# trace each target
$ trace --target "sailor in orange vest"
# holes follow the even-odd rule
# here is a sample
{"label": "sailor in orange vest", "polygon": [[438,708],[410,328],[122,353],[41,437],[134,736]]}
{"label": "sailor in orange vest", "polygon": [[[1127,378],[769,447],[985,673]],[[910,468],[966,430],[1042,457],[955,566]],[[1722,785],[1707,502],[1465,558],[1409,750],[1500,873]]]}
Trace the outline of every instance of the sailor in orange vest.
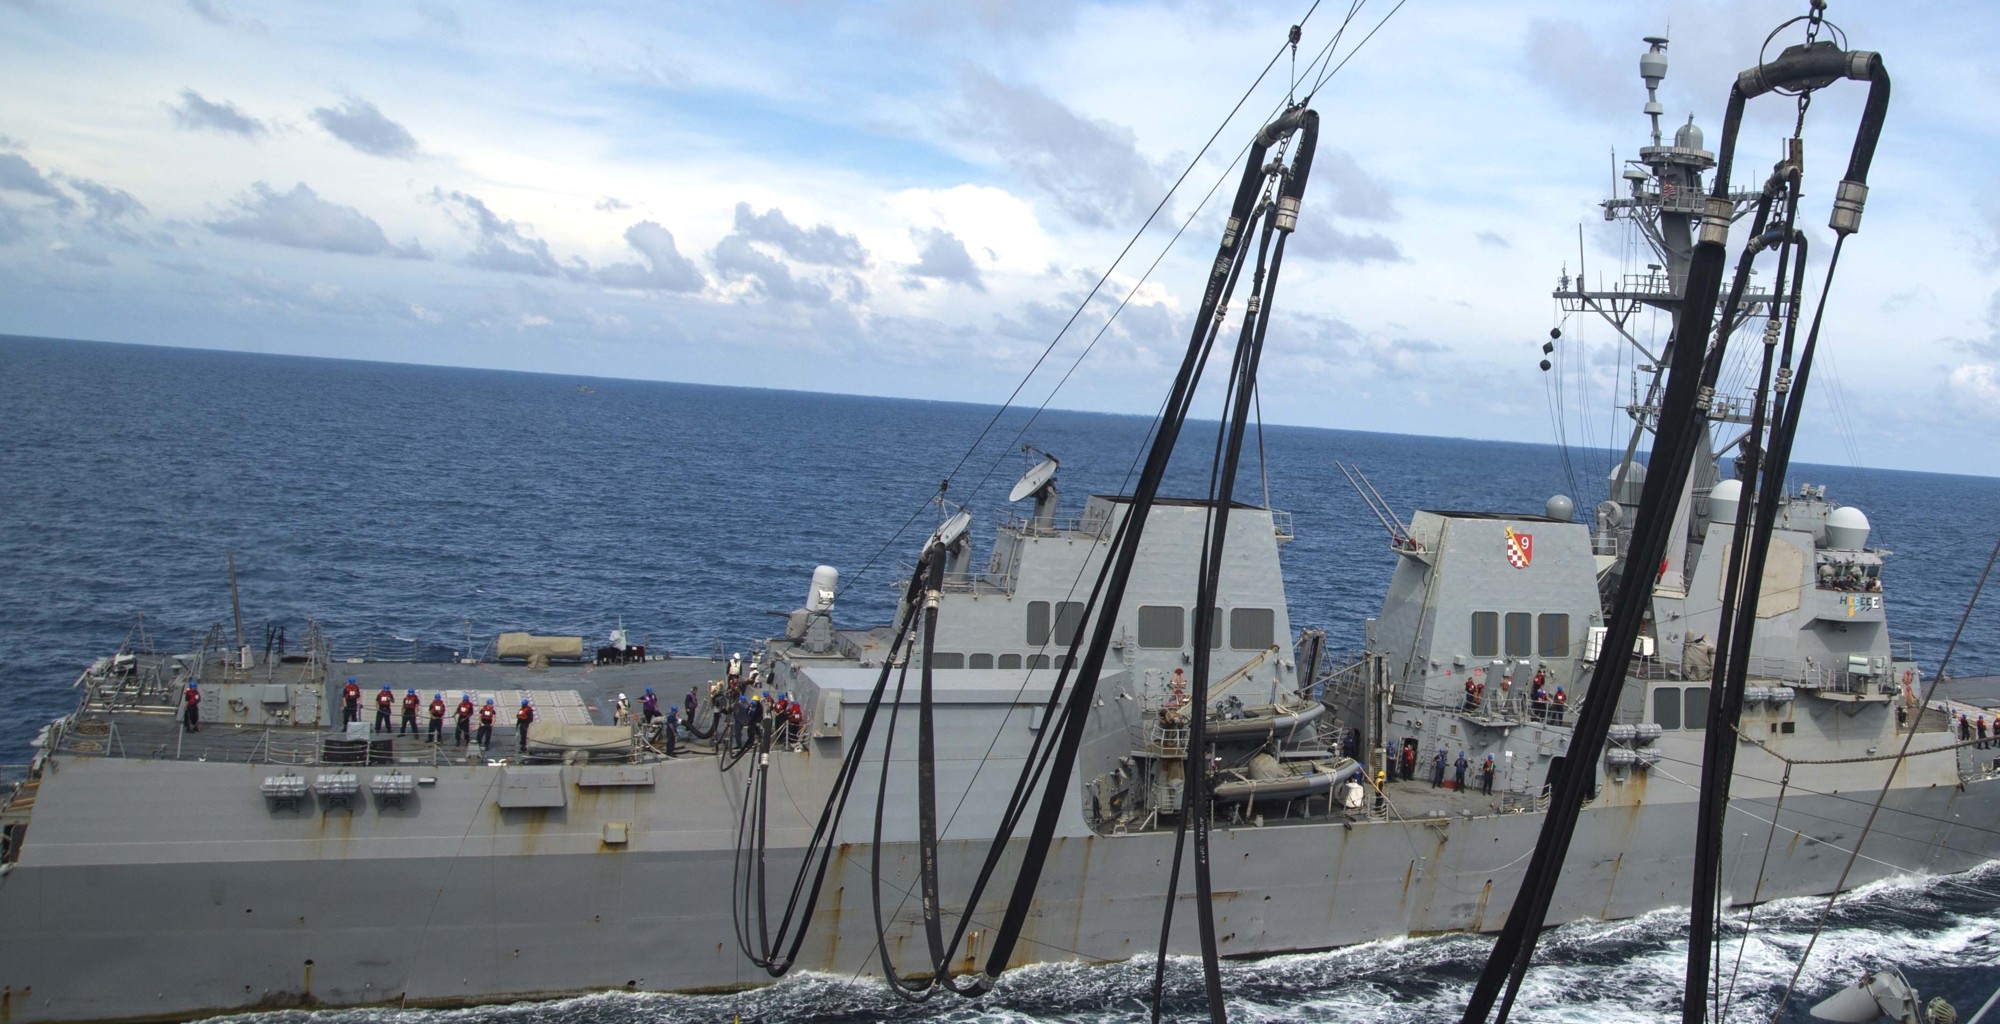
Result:
{"label": "sailor in orange vest", "polygon": [[199,731],[199,707],[201,696],[196,682],[190,681],[185,688],[183,696],[183,732]]}
{"label": "sailor in orange vest", "polygon": [[457,746],[464,747],[469,742],[471,730],[471,721],[475,711],[474,705],[469,694],[463,694],[456,710],[455,741]]}
{"label": "sailor in orange vest", "polygon": [[490,748],[493,727],[496,715],[495,701],[489,697],[478,711],[479,725],[477,736],[477,744],[484,750]]}
{"label": "sailor in orange vest", "polygon": [[413,688],[408,690],[402,701],[402,708],[401,725],[398,731],[399,736],[405,732],[416,735],[419,731],[417,717],[421,702],[416,690]]}
{"label": "sailor in orange vest", "polygon": [[529,699],[523,699],[517,712],[517,732],[519,751],[523,754],[527,753],[529,729],[535,718],[535,711]]}
{"label": "sailor in orange vest", "polygon": [[1552,701],[1551,713],[1553,721],[1557,724],[1564,724],[1566,720],[1566,695],[1563,688],[1558,686],[1553,696]]}
{"label": "sailor in orange vest", "polygon": [[377,709],[375,718],[371,732],[390,732],[392,710],[395,704],[395,698],[388,684],[384,684],[376,696]]}
{"label": "sailor in orange vest", "polygon": [[434,744],[440,744],[442,740],[442,726],[446,711],[446,706],[440,693],[434,693],[433,699],[429,705],[429,718],[428,741]]}
{"label": "sailor in orange vest", "polygon": [[343,723],[353,723],[359,721],[359,711],[360,689],[355,678],[350,677],[343,689]]}

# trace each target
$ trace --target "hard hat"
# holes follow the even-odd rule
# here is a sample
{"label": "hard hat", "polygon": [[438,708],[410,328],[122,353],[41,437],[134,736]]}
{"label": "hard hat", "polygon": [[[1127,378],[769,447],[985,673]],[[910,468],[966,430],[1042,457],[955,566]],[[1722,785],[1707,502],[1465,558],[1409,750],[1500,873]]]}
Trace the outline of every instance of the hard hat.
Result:
{"label": "hard hat", "polygon": [[347,683],[356,683],[356,678],[354,677],[348,677]]}
{"label": "hard hat", "polygon": [[442,693],[434,693],[434,700],[442,700]]}
{"label": "hard hat", "polygon": [[530,700],[526,698],[521,700],[521,706],[529,706]]}
{"label": "hard hat", "polygon": [[416,689],[411,688],[407,690],[407,694],[414,695],[417,693]]}
{"label": "hard hat", "polygon": [[486,705],[490,706],[495,704],[495,700],[492,698],[488,698],[484,701]]}
{"label": "hard hat", "polygon": [[389,691],[392,687],[386,683],[382,685],[381,689],[385,691]]}
{"label": "hard hat", "polygon": [[187,688],[190,689],[198,689],[198,681],[190,681]]}
{"label": "hard hat", "polygon": [[471,694],[462,694],[462,699],[467,701],[471,700]]}
{"label": "hard hat", "polygon": [[653,687],[647,687],[644,692],[649,694],[654,692]]}
{"label": "hard hat", "polygon": [[624,693],[619,693],[617,699],[623,701],[627,699],[627,695]]}

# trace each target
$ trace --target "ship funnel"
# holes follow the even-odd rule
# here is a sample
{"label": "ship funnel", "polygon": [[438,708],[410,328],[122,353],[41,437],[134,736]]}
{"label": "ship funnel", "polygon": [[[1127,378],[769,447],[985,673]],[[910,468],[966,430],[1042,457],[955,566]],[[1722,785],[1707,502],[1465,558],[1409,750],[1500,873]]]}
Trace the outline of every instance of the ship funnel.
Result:
{"label": "ship funnel", "polygon": [[1860,509],[1849,506],[1842,506],[1833,510],[1827,517],[1825,527],[1825,543],[1827,548],[1841,550],[1864,550],[1870,529],[1869,520]]}
{"label": "ship funnel", "polygon": [[1720,481],[1711,490],[1709,496],[1709,517],[1711,522],[1733,527],[1737,517],[1742,493],[1742,481],[1733,478]]}

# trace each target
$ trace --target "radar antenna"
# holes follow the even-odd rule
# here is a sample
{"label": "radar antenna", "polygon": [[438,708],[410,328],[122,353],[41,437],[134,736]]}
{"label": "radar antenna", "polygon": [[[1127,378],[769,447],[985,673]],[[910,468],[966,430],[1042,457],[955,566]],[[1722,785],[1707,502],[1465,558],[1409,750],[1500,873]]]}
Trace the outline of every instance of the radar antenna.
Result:
{"label": "radar antenna", "polygon": [[1010,503],[1018,502],[1032,496],[1036,501],[1030,525],[1037,529],[1053,529],[1055,509],[1059,493],[1055,480],[1060,463],[1057,457],[1025,445],[1022,451],[1043,456],[1042,460],[1026,472],[1013,488],[1008,499]]}

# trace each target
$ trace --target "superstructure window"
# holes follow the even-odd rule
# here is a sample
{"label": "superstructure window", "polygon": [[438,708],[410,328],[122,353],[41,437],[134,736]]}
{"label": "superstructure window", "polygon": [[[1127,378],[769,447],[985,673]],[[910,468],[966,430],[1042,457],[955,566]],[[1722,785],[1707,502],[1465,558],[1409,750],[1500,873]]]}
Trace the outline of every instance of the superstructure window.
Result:
{"label": "superstructure window", "polygon": [[1274,610],[1267,608],[1235,608],[1230,610],[1230,647],[1237,650],[1263,650],[1272,646],[1274,631]]}
{"label": "superstructure window", "polygon": [[1471,652],[1474,657],[1493,657],[1499,654],[1499,618],[1497,612],[1483,611],[1474,611],[1471,616]]}
{"label": "superstructure window", "polygon": [[1075,642],[1083,624],[1085,606],[1083,602],[1059,602],[1056,606],[1053,640],[1058,645],[1066,647]]}
{"label": "superstructure window", "polygon": [[965,654],[959,653],[933,652],[930,663],[933,669],[961,669],[965,667]]}
{"label": "superstructure window", "polygon": [[994,655],[987,653],[976,653],[969,656],[968,667],[975,669],[992,669],[994,665]]}
{"label": "superstructure window", "polygon": [[1532,654],[1532,635],[1533,615],[1525,612],[1512,612],[1505,615],[1505,638],[1506,656],[1511,657],[1526,657]]}
{"label": "superstructure window", "polygon": [[1003,654],[998,657],[997,668],[1004,670],[1018,670],[1022,668],[1023,661],[1021,654]]}
{"label": "superstructure window", "polygon": [[1569,655],[1569,615],[1565,613],[1545,613],[1539,616],[1538,653],[1543,657],[1563,657]]}
{"label": "superstructure window", "polygon": [[1030,669],[1045,669],[1049,667],[1050,663],[1049,655],[1043,654],[1036,654],[1030,656],[1027,660],[1027,667]]}
{"label": "superstructure window", "polygon": [[1685,691],[1685,710],[1684,727],[1689,730],[1705,730],[1708,711],[1710,692],[1710,687],[1688,687]]}
{"label": "superstructure window", "polygon": [[1051,604],[1046,601],[1030,601],[1027,606],[1027,620],[1026,643],[1033,647],[1040,647],[1048,643],[1051,629]]}
{"label": "superstructure window", "polygon": [[1677,687],[1662,687],[1653,690],[1653,720],[1664,730],[1677,730],[1681,728],[1681,719],[1682,706],[1681,689]]}
{"label": "superstructure window", "polygon": [[1209,641],[1209,649],[1218,650],[1222,647],[1223,629],[1223,619],[1222,610],[1218,607],[1212,610],[1210,622]]}
{"label": "superstructure window", "polygon": [[1179,606],[1140,606],[1137,610],[1137,623],[1138,643],[1141,648],[1162,649],[1181,649],[1185,644],[1187,612]]}

